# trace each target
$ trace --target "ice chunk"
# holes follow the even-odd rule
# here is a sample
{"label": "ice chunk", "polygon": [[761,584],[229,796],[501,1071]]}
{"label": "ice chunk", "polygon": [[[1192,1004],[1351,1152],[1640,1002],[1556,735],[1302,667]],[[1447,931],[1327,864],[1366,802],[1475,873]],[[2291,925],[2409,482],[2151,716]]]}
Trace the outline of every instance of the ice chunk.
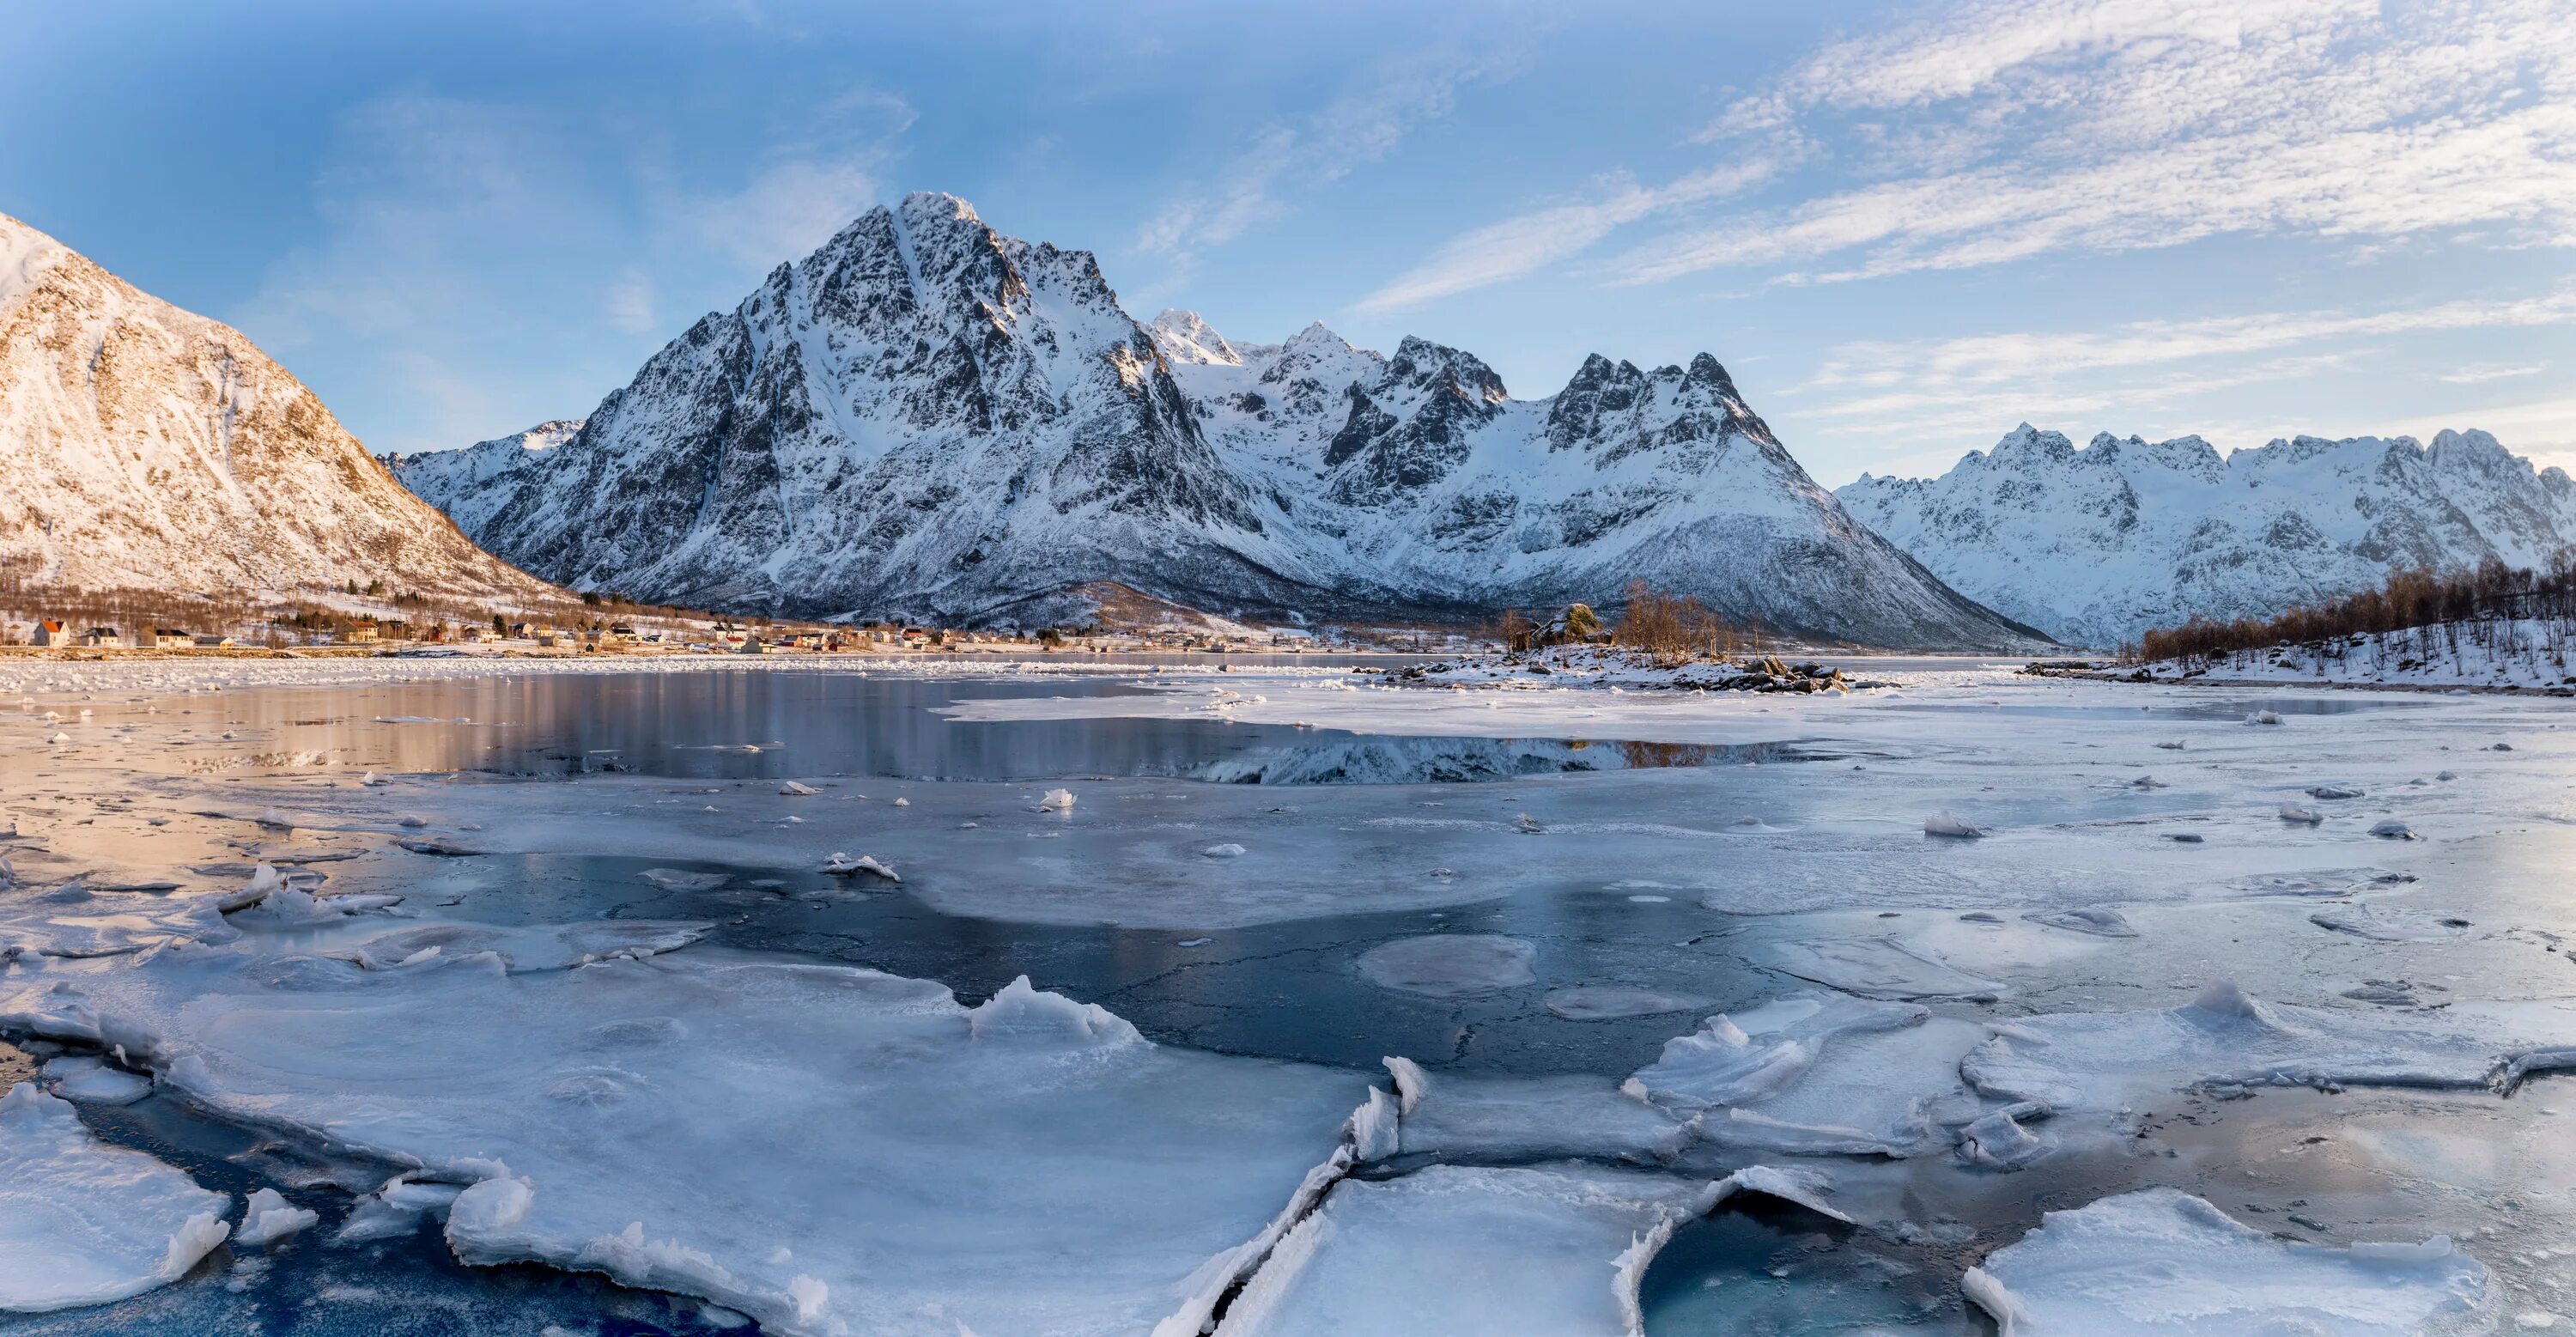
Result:
{"label": "ice chunk", "polygon": [[2036,911],[2025,913],[2024,918],[2032,922],[2095,936],[2110,938],[2133,938],[2139,936],[2136,929],[2115,909],[2089,907],[2055,911]]}
{"label": "ice chunk", "polygon": [[2017,1170],[2046,1153],[2048,1146],[2045,1140],[2027,1130],[2019,1120],[2044,1118],[2051,1112],[2038,1102],[2017,1102],[1970,1121],[1961,1131],[1959,1145],[1960,1158],[1970,1164],[1994,1169]]}
{"label": "ice chunk", "polygon": [[2249,1086],[2338,1084],[2470,1088],[2486,1086],[2516,1057],[2536,1047],[2526,1038],[2502,1034],[2504,1024],[2469,1015],[2363,1013],[2257,1002],[2228,983],[2212,985],[2191,1003],[2166,1011],[2046,1014],[1992,1025],[1993,1035],[1962,1061],[1962,1074],[1981,1092],[2007,1100],[2036,1100],[2058,1111],[2116,1109],[2145,1094],[2199,1085]]}
{"label": "ice chunk", "polygon": [[2252,725],[2277,726],[2284,722],[2281,716],[2269,709],[2261,709],[2245,717],[2245,724]]}
{"label": "ice chunk", "polygon": [[1981,837],[1987,834],[1986,829],[1946,811],[1934,813],[1926,819],[1923,828],[1925,836],[1968,839]]}
{"label": "ice chunk", "polygon": [[291,886],[279,886],[252,906],[234,913],[230,918],[235,925],[270,930],[300,929],[336,923],[352,915],[387,909],[401,902],[401,896],[368,894],[321,898]]}
{"label": "ice chunk", "polygon": [[2475,1313],[2486,1292],[2486,1270],[2442,1238],[2398,1246],[2359,1244],[2344,1249],[2283,1241],[2239,1223],[2199,1198],[2157,1187],[2104,1199],[2080,1209],[2046,1213],[2039,1228],[1970,1269],[1961,1282],[1966,1295],[1994,1316],[2006,1337],[2155,1337],[2183,1333],[2333,1334],[2337,1337],[2401,1337],[2429,1330],[2445,1317]]}
{"label": "ice chunk", "polygon": [[1657,1062],[1633,1074],[1649,1097],[1659,1102],[1688,1108],[1751,1103],[1779,1092],[1803,1077],[1836,1038],[1921,1025],[1931,1013],[1920,1005],[1862,1001],[1808,992],[1732,1015],[1712,1016],[1699,1031],[1667,1041]]}
{"label": "ice chunk", "polygon": [[1443,934],[1400,939],[1380,945],[1361,956],[1357,964],[1361,974],[1379,987],[1437,997],[1462,997],[1522,986],[1534,981],[1535,946],[1525,940],[1495,935]]}
{"label": "ice chunk", "polygon": [[1203,856],[1212,859],[1229,859],[1241,857],[1247,853],[1246,847],[1238,843],[1226,842],[1209,847],[1202,851]]}
{"label": "ice chunk", "polygon": [[71,1104],[21,1082],[0,1099],[0,1311],[39,1312],[111,1302],[176,1280],[225,1239],[229,1198],[197,1186],[185,1173],[143,1153],[100,1143],[83,1126]]}
{"label": "ice chunk", "polygon": [[413,1180],[399,1175],[374,1192],[361,1197],[332,1239],[333,1244],[354,1244],[409,1235],[419,1230],[427,1218],[444,1215],[466,1186]]}
{"label": "ice chunk", "polygon": [[1047,791],[1038,805],[1040,809],[1061,812],[1069,812],[1075,804],[1075,797],[1068,789],[1056,788]]}
{"label": "ice chunk", "polygon": [[65,1055],[48,1060],[43,1070],[44,1079],[56,1095],[81,1104],[125,1105],[141,1099],[152,1091],[149,1078],[108,1066],[101,1058],[78,1055]]}
{"label": "ice chunk", "polygon": [[1699,1135],[1724,1146],[1792,1154],[1909,1156],[1947,1148],[1950,1139],[1936,1134],[1937,1124],[1972,1119],[1979,1109],[1958,1075],[1959,1059],[1984,1038],[1984,1029],[1965,1021],[1933,1017],[1920,1005],[1867,1001],[1810,992],[1710,1020],[1701,1031],[1668,1041],[1658,1061],[1629,1079],[1635,1097],[1683,1110],[1706,1109]]}
{"label": "ice chunk", "polygon": [[1770,962],[1786,973],[1867,998],[1914,999],[1994,997],[2010,991],[2007,985],[1962,973],[1939,960],[1892,937],[1873,937],[1782,941],[1770,944],[1765,951]]}
{"label": "ice chunk", "polygon": [[870,855],[851,856],[841,852],[833,852],[820,871],[833,876],[857,876],[862,874],[898,883],[902,880],[892,867]]}
{"label": "ice chunk", "polygon": [[817,788],[790,779],[782,784],[778,791],[781,796],[817,796],[821,791]]}
{"label": "ice chunk", "polygon": [[2369,834],[2378,838],[2409,841],[2421,838],[2403,820],[2388,817],[2375,823],[2369,829]]}
{"label": "ice chunk", "polygon": [[264,1187],[254,1191],[248,1198],[243,1222],[233,1238],[239,1245],[264,1246],[292,1235],[319,1222],[318,1212],[292,1206],[274,1189]]}
{"label": "ice chunk", "polygon": [[2310,787],[2305,791],[2310,797],[2322,800],[2345,800],[2363,797],[2363,791],[2356,787],[2341,785],[2327,784]]}
{"label": "ice chunk", "polygon": [[2278,817],[2281,821],[2294,824],[2315,825],[2321,824],[2324,819],[2321,813],[2295,802],[2284,802],[2278,809]]}
{"label": "ice chunk", "polygon": [[1543,1003],[1556,1016],[1574,1020],[1599,1020],[1697,1010],[1709,1006],[1710,1000],[1699,996],[1652,989],[1615,986],[1579,986],[1550,990]]}

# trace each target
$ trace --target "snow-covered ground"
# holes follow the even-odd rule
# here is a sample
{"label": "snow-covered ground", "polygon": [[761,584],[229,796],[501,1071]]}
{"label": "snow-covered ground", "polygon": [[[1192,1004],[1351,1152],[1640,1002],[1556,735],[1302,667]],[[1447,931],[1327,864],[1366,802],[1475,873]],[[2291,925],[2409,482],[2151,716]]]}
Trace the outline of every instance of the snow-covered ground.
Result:
{"label": "snow-covered ground", "polygon": [[[1435,691],[1311,669],[1087,673],[913,664],[938,706],[765,720],[763,764],[792,764],[823,730],[920,732],[967,753],[1093,730],[1158,731],[1186,749],[1258,724],[1285,740],[1208,765],[1074,764],[1039,782],[813,770],[728,779],[645,770],[541,779],[405,766],[421,737],[480,738],[451,698],[497,668],[480,661],[45,666],[0,699],[0,1030],[45,1060],[1,1117],[0,1261],[54,1260],[3,1308],[110,1300],[60,1332],[203,1327],[264,1288],[327,1320],[351,1291],[310,1282],[353,1270],[526,1260],[705,1302],[708,1331],[746,1315],[777,1333],[1651,1333],[1707,1330],[1712,1304],[1765,1332],[1970,1334],[1987,1312],[2010,1333],[2516,1332],[2576,1321],[2576,1146],[2561,1126],[2576,1049],[2576,922],[2562,891],[2576,836],[2568,706],[2540,696],[2274,691],[2035,678],[1971,663],[1865,665],[1894,688],[1846,695],[1539,689]],[[599,704],[660,686],[560,669],[513,727],[579,732]],[[154,1131],[183,1112],[272,1148],[217,1167]],[[825,876],[832,856],[869,857],[901,878]],[[430,1271],[423,1294],[473,1295],[478,1273]]]}
{"label": "snow-covered ground", "polygon": [[2167,660],[2119,671],[2123,674],[2142,671],[2159,682],[2192,680],[2225,683],[2311,683],[2422,688],[2576,692],[2576,664],[2570,664],[2570,628],[2541,618],[2429,626],[2400,632],[2352,636],[2319,643],[2284,644],[2207,659]]}

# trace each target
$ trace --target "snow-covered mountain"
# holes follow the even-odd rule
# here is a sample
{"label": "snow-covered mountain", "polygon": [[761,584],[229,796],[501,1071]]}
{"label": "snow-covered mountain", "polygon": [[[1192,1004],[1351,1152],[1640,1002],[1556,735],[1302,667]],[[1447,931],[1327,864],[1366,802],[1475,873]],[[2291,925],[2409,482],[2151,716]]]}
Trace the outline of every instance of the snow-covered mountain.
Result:
{"label": "snow-covered mountain", "polygon": [[509,599],[543,594],[544,585],[477,549],[451,522],[398,484],[306,388],[236,331],[148,296],[41,232],[0,214],[0,565],[30,583],[193,592],[293,591],[381,578],[394,588]]}
{"label": "snow-covered mountain", "polygon": [[1003,620],[1058,590],[1105,580],[1196,607],[1266,614],[1478,617],[1501,605],[1613,600],[1637,576],[1783,630],[1889,645],[2005,645],[2029,637],[1955,593],[1851,517],[1789,457],[1713,357],[1651,371],[1594,357],[1557,396],[1520,401],[1472,354],[1409,338],[1389,356],[1355,348],[1318,324],[1277,345],[1233,344],[1193,314],[1167,311],[1149,330],[1124,312],[1091,255],[998,235],[954,196],[918,194],[860,217],[809,257],[780,267],[734,311],[706,316],[594,409],[571,440],[542,450],[486,442],[460,460],[406,459],[400,476],[494,551],[563,583],[666,601],[762,610]]}
{"label": "snow-covered mountain", "polygon": [[1973,452],[1935,479],[1862,478],[1838,491],[1845,507],[1967,595],[2071,644],[2110,648],[2150,627],[2176,625],[2193,617],[2267,617],[2299,603],[2341,596],[2382,581],[2393,567],[2468,567],[2491,555],[2517,566],[2540,567],[2576,538],[2576,481],[2557,468],[2538,470],[2482,431],[2441,432],[2428,447],[2408,437],[2332,440],[2303,436],[2221,456],[2198,436],[2153,443],[2101,434],[2079,449],[2063,435],[2022,424],[1987,452]]}

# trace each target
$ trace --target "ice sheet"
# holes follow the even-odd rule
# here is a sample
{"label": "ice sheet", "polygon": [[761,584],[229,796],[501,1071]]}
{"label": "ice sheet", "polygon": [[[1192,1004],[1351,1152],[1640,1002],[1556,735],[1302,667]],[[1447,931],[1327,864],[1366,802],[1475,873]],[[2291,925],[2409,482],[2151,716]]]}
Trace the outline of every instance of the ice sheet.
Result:
{"label": "ice sheet", "polygon": [[2205,1201],[2171,1189],[2148,1189],[2045,1215],[2042,1226],[1966,1273],[1962,1289],[1997,1320],[2004,1337],[2175,1337],[2179,1334],[2331,1334],[2335,1337],[2411,1337],[2442,1318],[2471,1314],[2486,1290],[2485,1268],[2443,1239],[2334,1248],[2282,1241],[2238,1223]]}
{"label": "ice sheet", "polygon": [[1681,1222],[1704,1214],[1732,1192],[1784,1189],[1809,1197],[1806,1181],[1767,1177],[1758,1167],[1721,1181],[1669,1178],[1569,1163],[1522,1168],[1435,1166],[1388,1181],[1345,1180],[1330,1192],[1321,1210],[1295,1227],[1230,1308],[1218,1337],[1371,1337],[1422,1337],[1426,1334],[1511,1334],[1515,1337],[1584,1337],[1643,1333],[1635,1290],[1647,1264]]}
{"label": "ice sheet", "polygon": [[225,1239],[229,1198],[197,1186],[186,1174],[143,1153],[100,1143],[82,1125],[71,1104],[21,1082],[0,1099],[0,1311],[37,1312],[99,1304],[142,1293],[180,1277]]}
{"label": "ice sheet", "polygon": [[2058,1111],[2116,1109],[2144,1094],[2191,1086],[2374,1085],[2477,1089],[2495,1083],[2517,1058],[2569,1038],[2566,1033],[2526,1033],[2525,1026],[2576,1028],[2576,1017],[2533,1010],[2531,1019],[2455,1011],[2409,1013],[2343,1011],[2258,1002],[2229,984],[2218,984],[2183,1006],[2167,1010],[2043,1015],[1994,1024],[1992,1037],[1966,1055],[1961,1071],[1979,1091],[2002,1099],[2038,1101]]}
{"label": "ice sheet", "polygon": [[[785,963],[706,949],[513,974],[496,955],[441,955],[383,971],[316,956],[300,971],[244,945],[163,954],[128,968],[0,981],[0,1024],[117,1045],[206,1108],[466,1183],[445,1226],[450,1245],[469,1262],[533,1259],[713,1299],[785,1333],[1138,1333],[1221,1292],[1317,1168],[1346,1159],[1345,1128],[1366,1087],[1354,1074],[1160,1048],[1109,1013],[1019,984],[971,1010],[936,984],[852,968]],[[408,956],[404,943],[355,945],[355,956]]]}

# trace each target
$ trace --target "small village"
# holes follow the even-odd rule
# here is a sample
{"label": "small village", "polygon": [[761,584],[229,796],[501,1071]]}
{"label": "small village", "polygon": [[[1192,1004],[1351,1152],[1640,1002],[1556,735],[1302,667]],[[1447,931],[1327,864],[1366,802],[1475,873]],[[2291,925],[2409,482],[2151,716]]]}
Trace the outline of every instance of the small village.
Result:
{"label": "small village", "polygon": [[496,616],[489,622],[362,615],[269,623],[251,631],[101,623],[93,619],[0,618],[0,655],[30,652],[70,653],[84,657],[227,654],[258,657],[291,656],[487,654],[500,656],[785,654],[790,655],[900,654],[1013,656],[1120,653],[1262,654],[1463,649],[1469,640],[1461,635],[1378,629],[1359,631],[1240,627],[1227,630],[1129,629],[972,630],[919,625],[740,622],[719,618],[657,617],[561,624]]}

